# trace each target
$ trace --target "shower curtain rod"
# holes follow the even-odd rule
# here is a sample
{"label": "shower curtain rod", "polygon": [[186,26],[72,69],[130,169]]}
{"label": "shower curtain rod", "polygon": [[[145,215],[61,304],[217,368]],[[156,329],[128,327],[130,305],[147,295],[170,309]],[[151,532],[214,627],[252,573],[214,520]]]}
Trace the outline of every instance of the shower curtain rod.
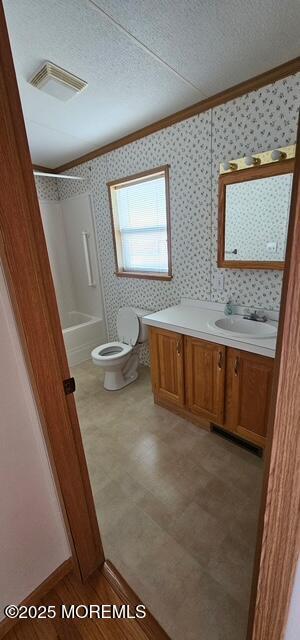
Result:
{"label": "shower curtain rod", "polygon": [[61,174],[57,174],[45,172],[34,170],[33,173],[37,176],[44,176],[52,178],[57,178],[73,180],[77,180],[81,181],[85,179],[84,178],[76,176],[65,175]]}

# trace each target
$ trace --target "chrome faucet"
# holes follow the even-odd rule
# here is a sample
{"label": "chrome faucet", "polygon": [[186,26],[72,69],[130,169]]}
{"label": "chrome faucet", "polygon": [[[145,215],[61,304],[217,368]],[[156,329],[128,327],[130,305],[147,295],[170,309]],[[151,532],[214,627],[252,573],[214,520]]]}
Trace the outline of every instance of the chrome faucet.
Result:
{"label": "chrome faucet", "polygon": [[264,313],[255,311],[253,312],[252,313],[249,309],[245,309],[244,312],[243,318],[245,319],[254,321],[259,322],[267,322],[268,318],[267,317]]}

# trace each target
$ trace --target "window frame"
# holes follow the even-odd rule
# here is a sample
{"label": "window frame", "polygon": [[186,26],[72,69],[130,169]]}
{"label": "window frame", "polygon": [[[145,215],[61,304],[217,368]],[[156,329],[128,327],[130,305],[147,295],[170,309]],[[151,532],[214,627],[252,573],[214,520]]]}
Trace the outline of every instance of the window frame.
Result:
{"label": "window frame", "polygon": [[[169,169],[170,165],[163,165],[142,172],[121,178],[113,181],[107,182],[111,220],[111,224],[116,268],[115,275],[118,277],[122,277],[168,281],[172,279],[171,244],[170,202],[169,177]],[[114,188],[127,182],[130,183],[138,182],[145,178],[154,176],[157,174],[164,174],[165,182],[166,210],[167,249],[168,263],[168,272],[159,272],[127,271],[123,269],[117,254],[121,255],[121,249],[117,247],[120,246],[120,241],[117,224],[117,221],[113,206],[113,198]]]}

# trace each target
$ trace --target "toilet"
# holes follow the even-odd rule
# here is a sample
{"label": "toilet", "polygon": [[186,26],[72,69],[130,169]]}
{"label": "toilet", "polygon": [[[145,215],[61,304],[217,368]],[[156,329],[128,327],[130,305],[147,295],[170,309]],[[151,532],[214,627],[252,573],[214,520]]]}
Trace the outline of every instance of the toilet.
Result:
{"label": "toilet", "polygon": [[146,342],[148,334],[148,327],[142,323],[143,316],[147,315],[151,312],[147,310],[128,307],[123,307],[118,311],[117,320],[117,330],[119,342],[111,342],[98,346],[90,353],[94,364],[103,368],[105,374],[104,379],[104,388],[111,391],[121,389],[136,380],[138,376],[138,365],[139,361],[136,346],[138,344]]}

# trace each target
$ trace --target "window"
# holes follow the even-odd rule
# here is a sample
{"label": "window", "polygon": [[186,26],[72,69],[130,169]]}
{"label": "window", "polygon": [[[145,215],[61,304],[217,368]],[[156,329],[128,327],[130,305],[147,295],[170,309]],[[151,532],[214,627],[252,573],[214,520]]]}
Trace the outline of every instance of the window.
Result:
{"label": "window", "polygon": [[171,279],[170,234],[168,165],[116,181],[108,183],[112,218],[112,222],[116,259],[116,275],[120,276],[162,279]]}

